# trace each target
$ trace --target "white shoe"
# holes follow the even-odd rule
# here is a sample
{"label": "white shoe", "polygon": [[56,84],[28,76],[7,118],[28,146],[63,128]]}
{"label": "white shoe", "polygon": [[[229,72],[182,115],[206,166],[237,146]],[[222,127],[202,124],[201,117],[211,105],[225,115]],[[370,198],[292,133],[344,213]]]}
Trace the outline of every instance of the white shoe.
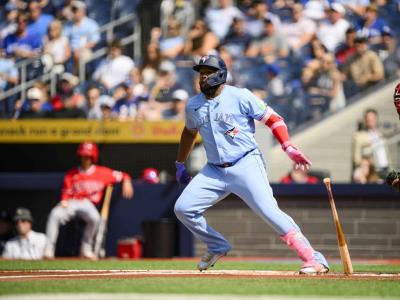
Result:
{"label": "white shoe", "polygon": [[90,246],[84,245],[86,246],[82,246],[81,249],[80,256],[83,258],[88,259],[95,260],[98,258],[92,250]]}
{"label": "white shoe", "polygon": [[314,263],[308,263],[304,264],[302,268],[299,270],[299,274],[314,275],[325,274],[329,272],[329,268],[328,268],[322,264],[316,262]]}
{"label": "white shoe", "polygon": [[55,257],[55,252],[54,245],[48,244],[47,244],[44,251],[44,256],[43,254],[44,259],[54,259]]}
{"label": "white shoe", "polygon": [[213,267],[214,265],[221,257],[226,256],[227,253],[225,252],[223,253],[214,254],[208,253],[204,254],[197,266],[198,270],[203,271],[203,270],[207,270],[209,267]]}

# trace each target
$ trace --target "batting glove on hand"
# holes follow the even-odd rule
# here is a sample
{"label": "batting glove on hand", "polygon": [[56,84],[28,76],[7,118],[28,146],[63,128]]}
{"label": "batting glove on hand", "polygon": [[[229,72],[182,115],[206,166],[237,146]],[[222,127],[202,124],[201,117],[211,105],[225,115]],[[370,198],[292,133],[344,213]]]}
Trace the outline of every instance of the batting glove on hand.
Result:
{"label": "batting glove on hand", "polygon": [[192,178],[188,173],[184,164],[184,163],[179,162],[175,162],[176,170],[177,168],[176,175],[176,180],[182,184],[186,185],[190,182]]}
{"label": "batting glove on hand", "polygon": [[288,145],[284,150],[291,160],[295,162],[296,164],[296,169],[300,168],[304,170],[309,168],[311,165],[311,161],[299,150],[293,146],[292,145]]}

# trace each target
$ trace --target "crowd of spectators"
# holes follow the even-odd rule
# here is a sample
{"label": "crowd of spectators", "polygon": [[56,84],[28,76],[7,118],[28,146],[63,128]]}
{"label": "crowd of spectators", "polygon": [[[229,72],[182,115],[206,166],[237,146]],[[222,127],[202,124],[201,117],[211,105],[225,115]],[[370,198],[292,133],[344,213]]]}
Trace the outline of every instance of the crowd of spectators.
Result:
{"label": "crowd of spectators", "polygon": [[[79,81],[79,64],[81,60],[88,61],[101,39],[98,20],[92,19],[84,1],[64,1],[58,8],[52,1],[36,0],[31,1],[9,0],[2,3],[4,17],[0,25],[0,90],[4,91],[18,84],[21,77],[15,63],[28,58],[39,58],[45,68],[60,68],[56,93],[50,94],[47,82],[39,81],[26,92],[26,99],[11,96],[1,103],[0,114],[6,118],[67,118],[156,120],[183,117],[182,107],[187,99],[198,91],[197,74],[190,69],[200,56],[208,54],[219,54],[225,61],[229,71],[228,82],[240,87],[249,88],[269,104],[287,120],[288,126],[292,127],[307,120],[318,119],[326,112],[342,109],[350,97],[383,80],[400,74],[400,51],[396,39],[400,26],[400,2],[396,0],[376,1],[326,0],[248,0],[170,1],[175,8],[160,27],[151,28],[150,39],[146,42],[141,61],[135,61],[124,53],[125,49],[117,38],[107,43],[107,55],[92,66],[92,71],[84,82]],[[195,18],[181,18],[181,10],[190,5]],[[28,78],[35,78],[38,74],[34,68],[28,74]]]}

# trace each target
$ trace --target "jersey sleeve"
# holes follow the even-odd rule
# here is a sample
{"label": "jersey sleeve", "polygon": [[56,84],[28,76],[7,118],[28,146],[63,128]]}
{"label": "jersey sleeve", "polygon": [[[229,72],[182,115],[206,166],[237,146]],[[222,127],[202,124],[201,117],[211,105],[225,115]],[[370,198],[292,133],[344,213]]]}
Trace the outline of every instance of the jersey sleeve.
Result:
{"label": "jersey sleeve", "polygon": [[195,119],[193,113],[193,109],[190,109],[188,105],[187,105],[185,109],[185,124],[186,128],[191,129],[197,129]]}
{"label": "jersey sleeve", "polygon": [[131,179],[130,175],[124,172],[116,170],[111,169],[107,167],[103,167],[102,170],[102,178],[104,182],[106,185],[111,184],[113,184],[121,182],[126,179]]}
{"label": "jersey sleeve", "polygon": [[254,94],[247,89],[243,89],[243,91],[245,99],[242,103],[244,111],[248,116],[259,121],[263,119],[263,118],[266,113],[267,106],[264,101],[255,96]]}

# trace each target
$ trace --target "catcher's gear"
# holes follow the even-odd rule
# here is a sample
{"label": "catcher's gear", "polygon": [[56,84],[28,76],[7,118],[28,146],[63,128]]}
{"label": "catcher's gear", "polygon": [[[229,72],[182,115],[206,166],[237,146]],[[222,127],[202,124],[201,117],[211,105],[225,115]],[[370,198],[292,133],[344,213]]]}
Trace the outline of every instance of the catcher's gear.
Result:
{"label": "catcher's gear", "polygon": [[199,72],[201,68],[205,67],[209,67],[216,70],[216,72],[212,74],[208,77],[206,81],[209,86],[211,87],[215,87],[222,84],[226,82],[228,72],[227,69],[225,62],[219,57],[214,55],[206,55],[202,57],[201,56],[199,63],[192,68],[196,71]]}
{"label": "catcher's gear", "polygon": [[95,163],[98,161],[98,148],[96,144],[91,142],[84,142],[80,144],[77,151],[77,155],[80,157],[84,156],[88,156],[92,158],[94,164]]}
{"label": "catcher's gear", "polygon": [[391,186],[396,190],[399,192],[400,192],[400,172],[397,172],[393,170],[386,176],[386,183]]}
{"label": "catcher's gear", "polygon": [[394,94],[393,96],[394,100],[394,104],[396,108],[397,112],[399,115],[399,120],[400,118],[400,83],[398,83],[395,88]]}

